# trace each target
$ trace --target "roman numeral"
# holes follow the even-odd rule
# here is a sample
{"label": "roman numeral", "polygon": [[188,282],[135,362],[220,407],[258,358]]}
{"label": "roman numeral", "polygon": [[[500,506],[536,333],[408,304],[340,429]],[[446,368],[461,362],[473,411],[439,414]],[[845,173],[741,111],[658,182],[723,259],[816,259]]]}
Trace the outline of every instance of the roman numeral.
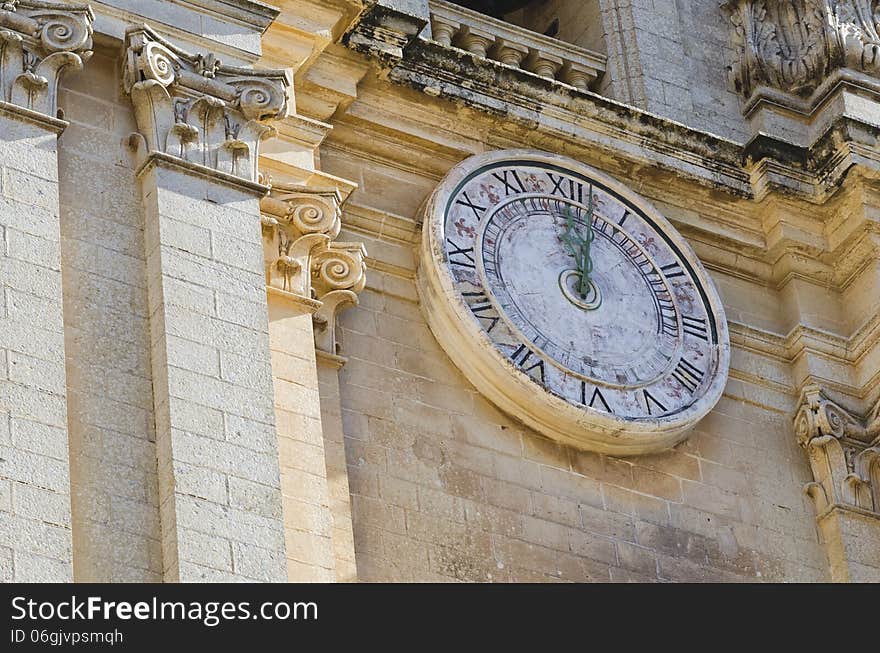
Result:
{"label": "roman numeral", "polygon": [[[526,191],[515,170],[504,170],[500,176],[498,173],[493,173],[493,176],[504,184],[505,195],[524,193]],[[511,177],[513,181],[508,181]]]}
{"label": "roman numeral", "polygon": [[[453,249],[448,253],[449,259],[451,264],[457,265],[468,268],[475,269],[475,260],[473,257],[474,251],[474,247],[462,248],[451,240],[447,238],[447,242]],[[464,257],[460,260],[453,260],[454,255]]]}
{"label": "roman numeral", "polygon": [[674,319],[671,320],[667,319],[665,315],[661,315],[661,329],[662,333],[673,338],[678,338],[678,326]]}
{"label": "roman numeral", "polygon": [[681,266],[677,263],[673,263],[668,265],[667,265],[660,268],[664,273],[667,279],[678,277],[685,276],[685,272],[681,268]]}
{"label": "roman numeral", "polygon": [[682,358],[671,375],[686,389],[692,394],[694,393],[704,377],[704,373]]}
{"label": "roman numeral", "polygon": [[595,217],[592,224],[593,224],[594,229],[600,232],[604,235],[609,235],[609,231],[613,237],[614,231],[610,224],[604,220],[602,220],[597,217]]}
{"label": "roman numeral", "polygon": [[487,334],[493,330],[499,321],[498,315],[486,294],[478,292],[464,292],[461,296],[475,299],[472,303],[468,303],[469,308],[478,319],[489,325],[486,329]]}
{"label": "roman numeral", "polygon": [[707,323],[705,319],[688,316],[682,316],[683,329],[684,333],[688,334],[708,342],[709,338],[707,327]]}
{"label": "roman numeral", "polygon": [[586,381],[581,381],[581,403],[590,407],[591,408],[595,408],[597,399],[599,400],[605,412],[613,413],[613,411],[608,404],[598,387],[594,389],[589,404],[586,400]]}
{"label": "roman numeral", "polygon": [[666,407],[649,393],[647,389],[643,389],[643,392],[647,409],[649,415],[653,415],[652,408],[652,404],[659,407],[662,412],[666,412],[667,411]]}
{"label": "roman numeral", "polygon": [[617,224],[622,227],[625,222],[631,213],[627,210],[625,210],[624,214],[618,222]]}
{"label": "roman numeral", "polygon": [[467,207],[471,209],[479,222],[482,218],[483,214],[486,210],[486,207],[479,206],[472,202],[468,196],[466,191],[463,194],[463,199],[458,199],[456,203]]}
{"label": "roman numeral", "polygon": [[584,198],[584,189],[583,184],[572,179],[569,179],[561,175],[557,176],[550,172],[546,173],[553,184],[552,195],[558,195],[566,199],[582,203]]}
{"label": "roman numeral", "polygon": [[666,299],[669,295],[664,292],[663,295],[658,295],[657,300],[660,311],[661,329],[664,334],[677,338],[679,334],[678,329],[677,312],[674,304],[670,299]]}
{"label": "roman numeral", "polygon": [[540,376],[541,383],[545,383],[544,367],[544,361],[537,358],[537,362],[533,362],[529,365],[530,359],[532,359],[532,352],[525,345],[521,345],[511,356],[511,360],[522,370],[534,378],[532,372],[537,369]]}

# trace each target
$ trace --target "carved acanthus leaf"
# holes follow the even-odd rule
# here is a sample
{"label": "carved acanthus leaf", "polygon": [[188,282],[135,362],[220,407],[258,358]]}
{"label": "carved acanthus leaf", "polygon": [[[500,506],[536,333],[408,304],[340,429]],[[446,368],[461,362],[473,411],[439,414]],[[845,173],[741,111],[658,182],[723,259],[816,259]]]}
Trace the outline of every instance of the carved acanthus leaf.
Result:
{"label": "carved acanthus leaf", "polygon": [[286,70],[260,70],[225,65],[212,54],[190,54],[174,46],[144,25],[126,33],[126,56],[123,73],[123,87],[131,96],[139,129],[146,146],[146,153],[158,152],[253,182],[258,182],[257,165],[259,143],[273,131],[264,121],[286,115],[290,77]]}
{"label": "carved acanthus leaf", "polygon": [[18,2],[6,2],[0,8],[0,101],[53,118],[58,112],[57,93],[60,76],[69,69],[80,69],[91,54],[94,16],[88,5],[70,4],[36,0],[22,0]]}
{"label": "carved acanthus leaf", "polygon": [[820,83],[830,62],[823,11],[819,0],[732,0],[723,6],[732,24],[732,39],[737,58],[732,68],[734,86],[747,97],[759,86],[766,85],[791,93],[810,92]]}
{"label": "carved acanthus leaf", "polygon": [[814,480],[805,487],[805,491],[813,499],[817,512],[821,514],[830,505],[845,505],[880,513],[880,427],[880,401],[865,420],[860,419],[828,398],[818,386],[806,386],[802,394],[800,407],[794,420],[795,430],[798,441],[808,453]]}
{"label": "carved acanthus leaf", "polygon": [[880,45],[878,0],[728,0],[722,7],[732,24],[731,39],[735,54],[730,70],[733,84],[737,91],[749,98],[762,87],[800,96],[809,95],[819,87],[836,68],[848,68],[872,75],[880,75]]}

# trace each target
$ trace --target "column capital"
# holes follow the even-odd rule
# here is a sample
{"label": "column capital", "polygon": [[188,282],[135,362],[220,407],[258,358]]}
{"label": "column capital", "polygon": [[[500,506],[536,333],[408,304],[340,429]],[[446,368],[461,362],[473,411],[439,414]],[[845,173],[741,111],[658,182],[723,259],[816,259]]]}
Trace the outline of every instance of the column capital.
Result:
{"label": "column capital", "polygon": [[274,132],[266,121],[287,116],[288,90],[292,85],[289,71],[281,69],[254,69],[225,65],[212,53],[191,54],[168,42],[146,25],[126,31],[123,82],[124,90],[131,95],[140,136],[137,140],[143,159],[155,154],[173,158],[191,166],[256,183],[258,179],[257,165],[260,142]]}
{"label": "column capital", "polygon": [[59,132],[67,124],[58,119],[57,92],[61,74],[70,69],[80,69],[92,54],[94,14],[88,5],[53,2],[45,0],[1,0],[0,5],[0,102],[1,108],[40,122]]}
{"label": "column capital", "polygon": [[314,314],[316,348],[336,355],[335,320],[340,309],[358,303],[357,295],[366,285],[366,249],[360,242],[334,242],[341,230],[342,202],[340,192],[334,188],[319,188],[283,185],[274,187],[261,202],[266,283],[269,289],[296,302]]}
{"label": "column capital", "polygon": [[748,112],[763,98],[796,109],[814,108],[841,78],[877,90],[880,86],[880,44],[877,40],[878,21],[870,0],[800,0],[800,10],[794,11],[787,0],[729,0],[721,6],[730,21],[734,59],[730,67],[731,83],[746,100],[744,111]]}
{"label": "column capital", "polygon": [[813,501],[819,517],[834,506],[859,509],[874,514],[880,521],[880,402],[863,418],[853,414],[830,399],[818,386],[810,385],[803,390],[794,423],[796,436],[800,445],[807,451],[815,480],[805,485],[805,491]]}

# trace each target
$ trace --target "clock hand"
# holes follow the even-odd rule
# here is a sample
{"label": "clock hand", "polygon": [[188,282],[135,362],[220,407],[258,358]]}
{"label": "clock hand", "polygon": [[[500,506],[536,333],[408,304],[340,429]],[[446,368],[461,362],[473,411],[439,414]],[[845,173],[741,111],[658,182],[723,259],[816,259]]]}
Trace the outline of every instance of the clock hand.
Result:
{"label": "clock hand", "polygon": [[586,225],[586,233],[583,237],[578,230],[571,207],[566,207],[565,213],[566,223],[566,228],[560,239],[575,261],[576,270],[579,276],[578,292],[582,299],[586,300],[591,286],[591,274],[593,270],[593,262],[591,258],[591,246],[595,236],[592,226],[593,213],[594,215],[592,185],[589,190],[589,195]]}

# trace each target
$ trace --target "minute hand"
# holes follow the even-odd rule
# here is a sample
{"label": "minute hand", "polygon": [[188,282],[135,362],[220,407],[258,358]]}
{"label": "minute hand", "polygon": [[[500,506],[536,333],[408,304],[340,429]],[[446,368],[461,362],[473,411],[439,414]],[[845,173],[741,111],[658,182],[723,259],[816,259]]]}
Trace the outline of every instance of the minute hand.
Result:
{"label": "minute hand", "polygon": [[567,207],[565,212],[566,222],[566,229],[561,239],[569,253],[574,258],[576,269],[580,278],[578,292],[582,299],[586,300],[591,284],[591,275],[593,268],[593,263],[591,259],[591,245],[595,237],[592,226],[592,222],[594,211],[593,207],[592,188],[590,190],[586,220],[586,235],[582,236],[578,231],[573,212]]}

